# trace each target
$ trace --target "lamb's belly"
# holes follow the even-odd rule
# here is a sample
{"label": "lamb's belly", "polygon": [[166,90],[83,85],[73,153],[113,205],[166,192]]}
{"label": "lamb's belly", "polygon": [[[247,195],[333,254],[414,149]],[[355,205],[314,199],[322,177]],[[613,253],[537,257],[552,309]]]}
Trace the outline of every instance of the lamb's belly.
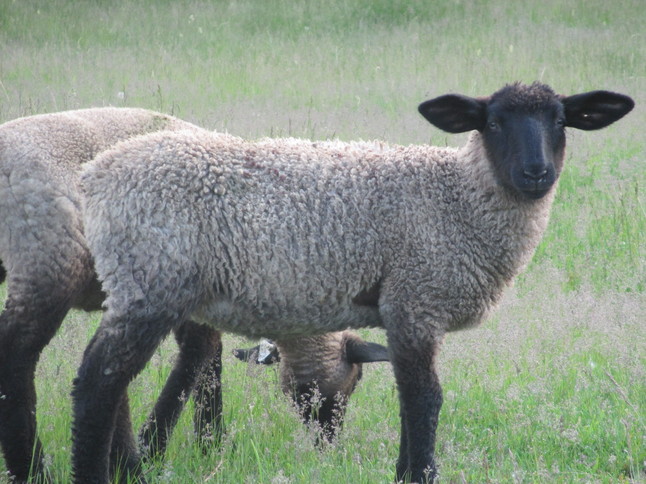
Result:
{"label": "lamb's belly", "polygon": [[226,300],[212,302],[202,307],[191,316],[195,321],[212,326],[220,330],[239,334],[254,338],[260,337],[281,338],[343,330],[349,327],[355,328],[381,326],[381,319],[377,307],[353,305],[333,307],[327,306],[323,307],[275,308],[266,309],[233,302]]}

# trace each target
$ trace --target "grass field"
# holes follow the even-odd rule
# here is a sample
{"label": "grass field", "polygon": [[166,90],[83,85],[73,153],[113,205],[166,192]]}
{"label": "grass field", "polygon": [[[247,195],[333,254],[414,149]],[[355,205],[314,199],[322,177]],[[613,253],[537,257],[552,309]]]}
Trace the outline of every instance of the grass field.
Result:
{"label": "grass field", "polygon": [[[263,136],[386,140],[393,143],[461,144],[465,138],[433,130],[416,112],[418,102],[450,91],[485,96],[510,81],[542,81],[567,94],[595,89],[615,90],[631,95],[638,105],[627,118],[601,132],[569,132],[569,150],[550,226],[535,258],[496,312],[481,328],[448,336],[439,364],[445,395],[438,433],[437,455],[442,482],[453,483],[605,483],[646,481],[646,139],[646,11],[641,0],[518,0],[426,0],[338,0],[142,1],[0,0],[0,121],[36,113],[102,105],[139,106],[168,112],[206,127],[252,138]],[[370,365],[351,403],[346,425],[337,443],[319,451],[278,387],[275,369],[249,368],[234,360],[229,350],[248,341],[228,335],[225,340],[224,382],[226,435],[222,449],[203,455],[194,444],[190,412],[185,413],[173,437],[166,460],[147,469],[150,483],[379,483],[393,478],[399,440],[398,400],[391,369],[387,364]],[[101,315],[73,312],[43,354],[38,370],[39,430],[57,480],[69,482],[70,387],[81,354]],[[163,383],[176,350],[168,340],[132,388],[131,400],[136,426],[142,423]],[[361,334],[383,343],[383,333],[372,329]]]}

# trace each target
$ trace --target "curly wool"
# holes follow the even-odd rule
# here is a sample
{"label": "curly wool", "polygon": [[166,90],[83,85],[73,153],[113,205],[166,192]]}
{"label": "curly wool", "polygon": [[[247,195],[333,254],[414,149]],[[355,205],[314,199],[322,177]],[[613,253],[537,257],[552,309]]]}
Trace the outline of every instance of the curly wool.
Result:
{"label": "curly wool", "polygon": [[[553,192],[540,200],[523,200],[498,184],[484,153],[479,133],[473,133],[464,149],[417,146],[393,146],[378,142],[316,142],[292,139],[268,139],[252,142],[231,136],[215,137],[207,133],[180,132],[148,135],[110,149],[87,166],[82,179],[87,194],[86,233],[96,259],[96,269],[108,293],[107,308],[116,318],[131,311],[167,311],[183,316],[187,314],[221,329],[251,336],[286,337],[383,324],[380,316],[409,302],[410,320],[424,321],[424,325],[406,331],[430,331],[436,336],[479,323],[532,254],[547,223]],[[380,305],[355,303],[359,296],[378,289]]]}
{"label": "curly wool", "polygon": [[0,125],[0,242],[0,258],[8,273],[10,292],[29,293],[34,291],[31,280],[47,278],[50,273],[53,280],[65,278],[71,285],[76,279],[86,285],[93,274],[82,228],[80,194],[78,188],[78,177],[82,164],[92,159],[101,151],[121,141],[137,135],[163,129],[199,129],[194,125],[163,114],[137,108],[95,108],[32,116],[14,120]]}
{"label": "curly wool", "polygon": [[117,108],[95,108],[25,117],[0,125],[0,281],[7,280],[7,297],[0,319],[0,444],[10,478],[25,483],[29,476],[36,479],[45,473],[43,449],[36,432],[36,417],[35,368],[41,352],[56,332],[71,306],[93,311],[99,309],[104,296],[95,277],[92,260],[83,232],[78,178],[81,167],[98,153],[121,140],[152,131],[166,129],[200,129],[195,126],[166,115],[141,109]]}
{"label": "curly wool", "polygon": [[308,385],[317,388],[323,398],[334,399],[339,393],[347,398],[352,394],[361,375],[361,365],[349,362],[346,354],[347,340],[362,342],[361,338],[352,332],[342,331],[321,335],[278,340],[276,342],[281,357],[280,380],[282,391],[286,394],[291,394],[297,386]]}

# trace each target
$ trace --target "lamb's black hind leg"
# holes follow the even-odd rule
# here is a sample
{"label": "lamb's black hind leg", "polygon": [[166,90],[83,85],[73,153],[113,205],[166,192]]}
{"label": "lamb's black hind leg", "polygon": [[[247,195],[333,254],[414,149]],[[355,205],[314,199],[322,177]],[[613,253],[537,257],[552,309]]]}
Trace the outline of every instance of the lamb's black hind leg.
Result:
{"label": "lamb's black hind leg", "polygon": [[141,471],[141,457],[133,435],[128,396],[127,393],[122,397],[118,411],[112,442],[110,457],[110,463],[111,481],[122,484],[145,483]]}
{"label": "lamb's black hind leg", "polygon": [[32,482],[50,482],[45,468],[43,449],[37,434],[36,407],[35,370],[42,350],[49,342],[60,326],[68,308],[60,303],[55,307],[34,307],[39,298],[34,298],[27,302],[18,300],[10,295],[7,300],[5,309],[0,316],[0,442],[9,474],[15,483]]}
{"label": "lamb's black hind leg", "polygon": [[[107,484],[109,480],[110,457],[113,437],[127,443],[129,433],[124,431],[124,426],[128,427],[126,393],[128,384],[144,367],[163,338],[176,323],[175,315],[153,313],[137,303],[117,315],[109,311],[104,314],[101,324],[85,351],[83,360],[74,383],[73,396],[73,408],[74,412],[72,458],[74,481],[79,484]],[[129,453],[128,464],[132,470],[139,466],[131,460],[133,453]],[[121,449],[127,449],[131,445],[121,445]]]}
{"label": "lamb's black hind leg", "polygon": [[220,388],[221,357],[222,347],[220,333],[206,326],[188,320],[175,330],[175,336],[179,346],[179,354],[173,369],[149,418],[140,432],[140,440],[147,457],[154,458],[164,453],[167,442],[188,397],[195,389],[196,399],[196,410],[195,421],[196,431],[201,441],[212,440],[217,444],[220,440],[222,404]]}
{"label": "lamb's black hind leg", "polygon": [[[222,362],[222,350],[221,333],[210,328],[206,328],[203,335],[204,340],[208,342],[209,356],[205,359],[198,376],[193,396],[195,401],[194,428],[204,452],[211,448],[216,448],[220,445],[224,428],[222,413],[222,389],[221,384]],[[194,332],[192,337],[199,336],[199,333]]]}

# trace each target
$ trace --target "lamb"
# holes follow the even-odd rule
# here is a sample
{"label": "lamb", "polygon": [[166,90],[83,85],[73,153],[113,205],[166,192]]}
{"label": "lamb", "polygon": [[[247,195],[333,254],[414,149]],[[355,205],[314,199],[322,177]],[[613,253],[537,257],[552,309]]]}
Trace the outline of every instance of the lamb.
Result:
{"label": "lamb", "polygon": [[242,361],[254,360],[258,363],[271,364],[280,360],[280,383],[283,393],[291,397],[298,408],[305,424],[315,421],[322,437],[327,442],[333,441],[337,430],[342,426],[348,401],[362,375],[362,363],[388,361],[387,349],[383,346],[375,343],[366,342],[356,334],[349,331],[343,331],[318,335],[279,340],[259,345],[250,349],[236,349],[233,354]]}
{"label": "lamb", "polygon": [[[198,130],[197,126],[163,114],[141,109],[113,108],[96,108],[22,118],[0,125],[0,278],[0,283],[7,279],[8,285],[6,306],[0,317],[0,441],[9,473],[16,482],[26,482],[30,476],[46,479],[42,446],[36,432],[36,400],[34,373],[41,352],[56,332],[71,306],[87,310],[99,309],[104,296],[96,279],[82,228],[78,180],[81,166],[102,150],[135,135],[162,130]],[[219,428],[221,403],[217,389],[209,385],[219,377],[221,345],[218,332],[187,321],[176,333],[180,347],[180,357],[151,417],[151,422],[142,435],[151,456],[163,450],[168,433],[180,411],[182,404],[181,393],[189,394],[199,371],[205,372],[198,389],[200,411],[195,424],[206,432],[208,424]]]}
{"label": "lamb", "polygon": [[[0,202],[3,218],[0,222],[0,284],[8,275],[2,261],[9,267],[7,306],[0,316],[0,440],[9,474],[15,482],[26,482],[30,476],[46,481],[42,446],[36,433],[34,373],[40,353],[57,331],[69,309],[75,307],[90,311],[100,309],[104,296],[96,279],[82,229],[78,180],[81,166],[101,151],[122,140],[145,133],[163,130],[200,130],[197,126],[167,115],[142,109],[122,108],[94,108],[22,118],[0,125]],[[174,332],[181,351],[174,368],[140,437],[145,455],[151,458],[163,453],[170,433],[192,388],[197,398],[195,426],[204,443],[218,440],[222,430],[221,401],[219,385],[222,347],[219,333],[207,327],[187,321]],[[333,335],[324,335],[318,350],[322,355],[344,350]],[[120,443],[115,439],[116,453]]]}
{"label": "lamb", "polygon": [[220,331],[282,339],[374,325],[384,328],[399,394],[401,422],[401,441],[395,479],[430,483],[437,474],[433,453],[442,393],[435,367],[436,357],[445,334],[479,324],[495,306],[502,293],[530,259],[546,227],[565,153],[565,127],[593,130],[611,125],[634,107],[631,97],[603,90],[562,97],[540,82],[528,86],[515,82],[482,99],[448,93],[420,104],[419,111],[431,124],[449,133],[472,132],[462,149],[427,146],[394,146],[377,142],[350,143],[271,139],[254,142],[190,132],[153,134],[126,142],[101,154],[85,168],[81,181],[86,192],[84,217],[87,239],[107,297],[101,325],[86,349],[73,386],[73,474],[76,483],[107,483],[112,430],[127,421],[127,389],[129,381],[142,369],[164,336],[188,316]]}

